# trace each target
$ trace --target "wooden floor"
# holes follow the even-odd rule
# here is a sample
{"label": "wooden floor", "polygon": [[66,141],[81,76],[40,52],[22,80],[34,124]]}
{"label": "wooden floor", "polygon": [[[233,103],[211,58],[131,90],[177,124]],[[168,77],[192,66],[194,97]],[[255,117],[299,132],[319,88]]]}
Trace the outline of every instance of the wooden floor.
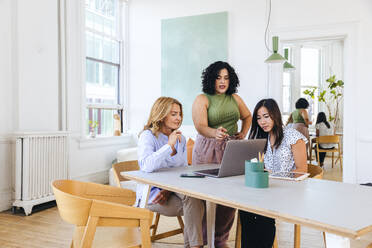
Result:
{"label": "wooden floor", "polygon": [[[0,248],[14,248],[18,247],[31,248],[47,248],[70,247],[70,242],[73,231],[73,226],[65,223],[60,219],[57,208],[52,207],[25,217],[23,213],[13,214],[9,211],[0,213]],[[301,248],[320,248],[324,247],[321,232],[316,230],[303,227],[301,238]],[[277,226],[279,246],[281,248],[293,247],[293,225],[288,223],[278,222]],[[326,158],[324,179],[331,180],[342,181],[342,174],[338,164],[333,170]],[[368,243],[372,242],[372,234],[364,237],[359,241],[352,241],[352,247],[357,248],[366,247]],[[174,244],[164,243],[160,242],[153,243],[153,247],[158,248],[182,248],[183,244]],[[228,243],[229,247],[234,247],[234,241]],[[109,248],[109,245],[104,248]]]}

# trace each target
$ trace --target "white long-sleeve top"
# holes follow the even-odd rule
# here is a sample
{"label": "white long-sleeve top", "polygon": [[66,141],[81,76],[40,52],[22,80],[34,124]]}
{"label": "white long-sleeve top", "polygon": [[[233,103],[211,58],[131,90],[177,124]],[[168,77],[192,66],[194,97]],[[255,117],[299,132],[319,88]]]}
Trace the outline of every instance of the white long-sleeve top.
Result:
{"label": "white long-sleeve top", "polygon": [[[168,143],[168,136],[164,135],[163,133],[159,133],[157,138],[150,130],[146,130],[141,133],[138,142],[138,160],[141,171],[152,173],[162,168],[169,168],[176,167],[187,166],[187,159],[186,140],[184,136],[181,137],[181,142],[177,141],[174,147],[177,151],[175,155],[171,156],[172,152],[172,148]],[[161,189],[156,187],[152,187],[151,190],[148,203],[151,203],[152,201]],[[141,199],[142,189],[139,187],[137,190],[137,200]]]}

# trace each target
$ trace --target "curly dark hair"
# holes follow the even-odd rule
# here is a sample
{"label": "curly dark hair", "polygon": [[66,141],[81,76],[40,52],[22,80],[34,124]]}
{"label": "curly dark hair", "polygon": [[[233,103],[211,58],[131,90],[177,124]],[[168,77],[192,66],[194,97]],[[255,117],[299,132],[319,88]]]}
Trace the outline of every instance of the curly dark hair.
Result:
{"label": "curly dark hair", "polygon": [[296,109],[307,109],[309,106],[309,102],[304,98],[300,98],[296,101],[295,105]]}
{"label": "curly dark hair", "polygon": [[237,92],[237,88],[239,85],[239,80],[237,75],[233,67],[232,67],[226,62],[221,61],[217,61],[208,66],[202,73],[202,91],[207,94],[214,95],[215,93],[215,83],[220,71],[223,69],[227,69],[229,76],[229,86],[226,92],[227,95],[231,95]]}

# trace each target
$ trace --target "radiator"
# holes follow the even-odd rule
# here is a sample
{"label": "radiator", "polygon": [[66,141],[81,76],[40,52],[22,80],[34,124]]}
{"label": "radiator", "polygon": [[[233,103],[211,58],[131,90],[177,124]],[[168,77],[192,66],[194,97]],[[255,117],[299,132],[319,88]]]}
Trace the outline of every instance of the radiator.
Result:
{"label": "radiator", "polygon": [[54,132],[52,133],[24,133],[16,136],[16,152],[15,175],[14,185],[15,195],[15,200],[13,203],[13,208],[22,207],[27,215],[31,214],[33,206],[50,201],[55,200],[51,186],[51,182],[57,179],[68,179],[68,132]]}

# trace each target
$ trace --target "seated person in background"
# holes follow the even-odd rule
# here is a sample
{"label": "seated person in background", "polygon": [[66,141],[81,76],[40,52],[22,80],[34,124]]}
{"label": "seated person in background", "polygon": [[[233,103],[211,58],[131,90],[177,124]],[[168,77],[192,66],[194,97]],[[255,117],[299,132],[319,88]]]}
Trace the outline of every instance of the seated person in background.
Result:
{"label": "seated person in background", "polygon": [[[333,135],[333,129],[331,125],[327,120],[326,115],[324,112],[319,112],[317,116],[316,125],[316,137],[323,136]],[[319,154],[319,158],[320,166],[322,167],[324,163],[325,155],[326,157],[326,152],[320,152]],[[335,145],[331,144],[322,144],[318,146],[321,149],[333,149]]]}
{"label": "seated person in background", "polygon": [[[287,126],[289,123],[293,123],[292,127],[301,133],[309,140],[309,135],[308,126],[312,124],[312,121],[309,120],[307,109],[309,105],[308,101],[304,98],[299,98],[295,104],[296,110],[293,111],[289,117],[289,118],[286,124]],[[309,149],[308,145],[306,146],[307,150]]]}
{"label": "seated person in background", "polygon": [[[265,149],[264,163],[267,170],[274,172],[284,171],[287,172],[293,171],[298,172],[307,172],[306,145],[307,141],[306,137],[299,132],[292,128],[287,127],[283,129],[283,125],[280,110],[274,99],[264,99],[259,101],[254,110],[251,131],[250,129],[249,139],[266,139],[267,143]],[[248,212],[240,211],[242,230],[241,247],[244,248],[250,247],[271,248],[273,244],[276,230],[275,225],[275,220],[270,218]]]}
{"label": "seated person in background", "polygon": [[[167,168],[187,166],[186,142],[184,137],[178,129],[182,122],[183,115],[181,103],[175,99],[168,97],[161,97],[157,99],[152,107],[150,115],[144,129],[140,135],[138,143],[138,161],[141,170],[147,172],[154,172],[162,168]],[[161,189],[156,187],[152,187],[147,208],[152,211],[168,216],[172,216],[183,215],[185,224],[184,231],[184,237],[185,247],[202,247],[203,243],[202,228],[202,221],[204,214],[204,205],[203,201],[180,194]],[[137,192],[141,198],[141,188]]]}

